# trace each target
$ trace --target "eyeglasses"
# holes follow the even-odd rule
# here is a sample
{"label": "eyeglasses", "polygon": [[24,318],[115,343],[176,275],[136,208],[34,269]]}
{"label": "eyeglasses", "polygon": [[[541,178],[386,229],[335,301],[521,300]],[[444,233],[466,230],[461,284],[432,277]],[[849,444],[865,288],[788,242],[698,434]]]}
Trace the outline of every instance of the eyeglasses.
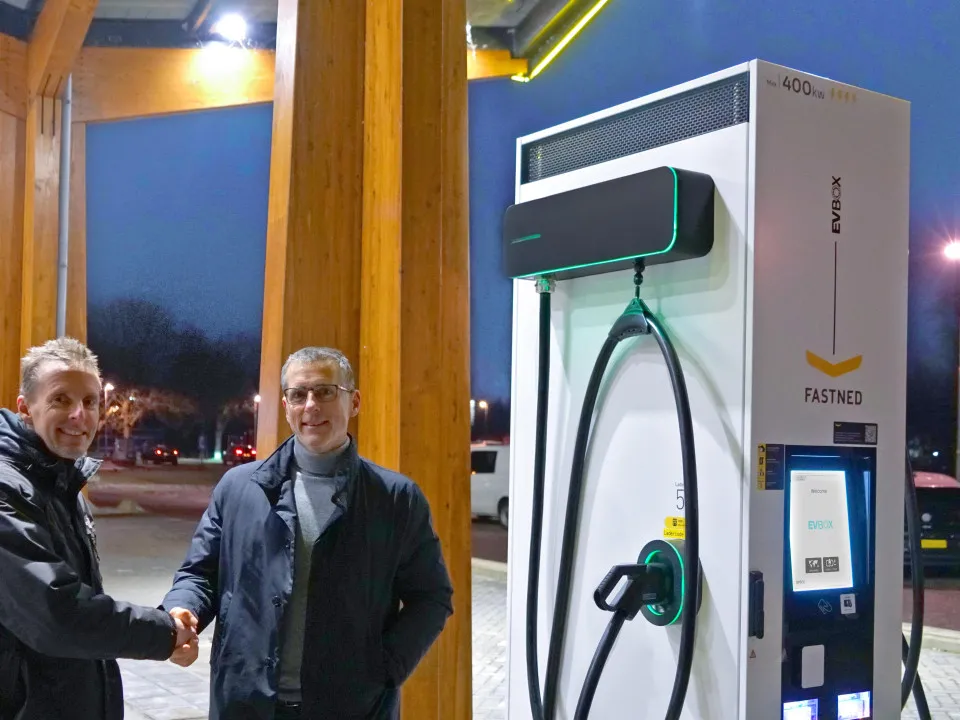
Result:
{"label": "eyeglasses", "polygon": [[321,403],[327,403],[335,400],[338,396],[340,391],[349,392],[353,392],[352,389],[342,386],[331,384],[322,384],[310,387],[293,387],[284,389],[283,394],[288,404],[292,406],[297,407],[305,405],[311,392],[316,402]]}

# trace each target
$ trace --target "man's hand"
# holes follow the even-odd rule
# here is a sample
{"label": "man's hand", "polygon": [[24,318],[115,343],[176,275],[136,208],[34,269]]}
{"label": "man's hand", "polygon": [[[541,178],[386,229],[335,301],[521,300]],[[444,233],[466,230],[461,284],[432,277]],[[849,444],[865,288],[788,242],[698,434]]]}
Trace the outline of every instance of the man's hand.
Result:
{"label": "man's hand", "polygon": [[199,643],[197,634],[198,620],[191,611],[181,608],[175,608],[169,612],[175,621],[177,629],[177,648],[170,657],[171,661],[183,667],[187,667],[197,660],[199,651]]}

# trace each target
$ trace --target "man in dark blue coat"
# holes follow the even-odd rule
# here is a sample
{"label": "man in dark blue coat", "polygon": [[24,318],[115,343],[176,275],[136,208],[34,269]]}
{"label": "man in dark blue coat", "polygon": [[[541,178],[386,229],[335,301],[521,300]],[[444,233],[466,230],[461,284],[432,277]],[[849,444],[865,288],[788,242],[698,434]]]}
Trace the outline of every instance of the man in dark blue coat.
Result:
{"label": "man in dark blue coat", "polygon": [[452,611],[452,588],[424,494],[410,479],[360,458],[347,424],[359,412],[360,397],[349,361],[337,350],[307,347],[291,355],[281,371],[284,410],[294,434],[267,459],[231,469],[218,484],[163,606],[174,613],[192,612],[201,631],[217,617],[211,657],[211,720],[394,720],[399,717],[399,689],[439,635]]}

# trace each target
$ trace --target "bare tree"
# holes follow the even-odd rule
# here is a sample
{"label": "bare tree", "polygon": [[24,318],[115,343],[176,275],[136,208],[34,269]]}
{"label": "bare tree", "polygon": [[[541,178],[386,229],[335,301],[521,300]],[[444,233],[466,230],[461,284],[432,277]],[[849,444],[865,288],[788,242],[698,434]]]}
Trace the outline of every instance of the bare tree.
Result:
{"label": "bare tree", "polygon": [[109,399],[109,404],[102,416],[101,427],[106,425],[123,440],[122,454],[126,455],[129,449],[129,441],[137,424],[150,415],[154,416],[162,420],[168,420],[194,414],[197,410],[194,402],[185,396],[165,390],[129,386],[116,388]]}

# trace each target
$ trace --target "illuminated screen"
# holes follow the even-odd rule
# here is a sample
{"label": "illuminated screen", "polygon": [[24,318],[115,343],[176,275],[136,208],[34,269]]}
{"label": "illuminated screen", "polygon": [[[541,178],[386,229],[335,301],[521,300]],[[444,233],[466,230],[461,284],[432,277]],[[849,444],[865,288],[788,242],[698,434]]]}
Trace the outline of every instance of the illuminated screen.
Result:
{"label": "illuminated screen", "polygon": [[813,471],[793,470],[790,479],[790,545],[793,591],[830,590],[852,588],[853,578],[845,471],[819,470]]}
{"label": "illuminated screen", "polygon": [[858,693],[842,695],[838,696],[838,720],[863,720],[871,718],[871,693],[868,691]]}
{"label": "illuminated screen", "polygon": [[818,720],[818,699],[801,700],[783,704],[783,720]]}

